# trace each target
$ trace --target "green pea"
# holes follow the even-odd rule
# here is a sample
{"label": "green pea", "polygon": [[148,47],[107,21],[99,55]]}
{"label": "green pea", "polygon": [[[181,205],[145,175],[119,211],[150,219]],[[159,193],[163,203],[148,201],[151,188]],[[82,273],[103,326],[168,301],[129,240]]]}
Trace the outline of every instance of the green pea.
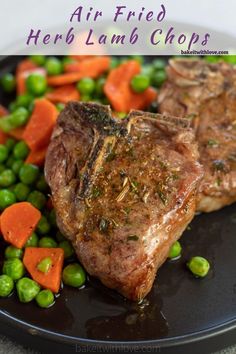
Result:
{"label": "green pea", "polygon": [[166,72],[164,70],[160,70],[155,73],[154,74],[152,77],[152,84],[155,86],[159,87],[164,83],[167,78]]}
{"label": "green pea", "polygon": [[40,286],[33,280],[29,278],[25,277],[23,277],[23,278],[17,281],[16,287],[19,300],[24,303],[27,303],[31,301],[36,297],[40,290]]}
{"label": "green pea", "polygon": [[49,221],[52,227],[57,227],[56,216],[55,208],[54,210],[53,208],[50,212],[49,217]]}
{"label": "green pea", "polygon": [[114,57],[112,57],[110,64],[110,68],[113,69],[119,66],[120,62],[120,60],[118,58]]}
{"label": "green pea", "polygon": [[42,235],[48,234],[51,228],[51,227],[46,217],[43,215],[37,225],[37,229],[36,229],[39,234]]}
{"label": "green pea", "polygon": [[30,57],[31,61],[35,63],[35,64],[39,66],[43,66],[44,65],[46,61],[46,57],[43,55],[33,55],[31,56]]}
{"label": "green pea", "polygon": [[66,266],[63,271],[62,276],[63,282],[67,285],[74,287],[80,287],[85,283],[86,279],[86,275],[82,267],[77,263],[73,263]]}
{"label": "green pea", "polygon": [[210,55],[209,56],[205,56],[205,60],[210,63],[216,63],[220,60],[220,56]]}
{"label": "green pea", "polygon": [[56,238],[59,243],[66,240],[65,239],[65,238],[60,231],[57,231],[56,234]]}
{"label": "green pea", "polygon": [[57,102],[56,107],[60,113],[65,107],[65,104],[63,103],[58,103]]}
{"label": "green pea", "polygon": [[136,61],[142,65],[144,62],[144,57],[140,55],[133,55],[129,58],[132,60],[135,60]]}
{"label": "green pea", "polygon": [[7,165],[5,166],[9,168],[12,169],[12,166],[15,161],[15,159],[13,155],[10,155],[7,160],[5,164]]}
{"label": "green pea", "polygon": [[7,169],[1,173],[0,176],[0,186],[3,187],[8,187],[14,184],[16,180],[16,179],[15,175],[12,170],[8,169]]}
{"label": "green pea", "polygon": [[43,175],[41,175],[38,180],[36,184],[37,191],[38,190],[42,192],[47,192],[49,191],[49,187]]}
{"label": "green pea", "polygon": [[104,86],[106,81],[104,77],[102,77],[98,79],[95,84],[95,92],[96,96],[101,97],[104,93],[103,88],[104,90]]}
{"label": "green pea", "polygon": [[17,200],[20,201],[26,201],[30,192],[30,190],[29,186],[24,184],[20,182],[21,183],[16,184],[14,188],[14,193],[16,197]]}
{"label": "green pea", "polygon": [[150,85],[150,81],[149,77],[142,74],[138,74],[133,77],[131,81],[131,87],[134,92],[140,93],[146,90]]}
{"label": "green pea", "polygon": [[25,162],[21,159],[19,159],[15,160],[15,158],[12,164],[11,163],[11,168],[13,172],[17,175],[18,175],[20,170],[24,163]]}
{"label": "green pea", "polygon": [[117,112],[116,115],[118,118],[122,119],[126,117],[128,115],[124,112]]}
{"label": "green pea", "polygon": [[160,59],[155,59],[152,63],[152,64],[156,71],[157,70],[161,70],[165,69],[166,65],[166,63],[164,59],[162,59],[158,58]]}
{"label": "green pea", "polygon": [[24,141],[19,141],[21,142],[18,142],[15,146],[13,150],[14,157],[17,159],[23,159],[23,160],[27,157],[29,153],[29,149],[27,145]]}
{"label": "green pea", "polygon": [[49,237],[42,237],[39,242],[39,247],[46,248],[55,248],[57,247],[57,243],[56,242],[53,238]]}
{"label": "green pea", "polygon": [[7,151],[12,151],[16,143],[16,140],[12,138],[8,138],[6,142],[5,143],[5,147],[9,150]]}
{"label": "green pea", "polygon": [[68,57],[64,57],[62,60],[63,70],[67,64],[70,64],[75,62],[76,61],[72,58]]}
{"label": "green pea", "polygon": [[37,247],[38,245],[38,238],[37,234],[33,232],[27,241],[25,245],[26,249],[28,247]]}
{"label": "green pea", "polygon": [[64,253],[64,255],[65,259],[69,258],[74,254],[74,250],[70,242],[66,240],[63,241],[59,243],[59,247],[63,249]]}
{"label": "green pea", "polygon": [[28,109],[33,102],[34,98],[33,96],[28,93],[27,93],[17,96],[16,102],[16,106],[19,107],[23,107]]}
{"label": "green pea", "polygon": [[47,88],[47,80],[45,76],[39,73],[36,72],[29,75],[26,80],[26,86],[29,93],[35,96],[40,96],[44,94]]}
{"label": "green pea", "polygon": [[47,257],[43,259],[37,264],[37,268],[40,272],[44,273],[48,273],[48,272],[50,269],[52,265],[52,259],[49,257]]}
{"label": "green pea", "polygon": [[12,278],[7,275],[0,275],[0,297],[8,297],[11,293],[12,292],[14,287],[14,283],[12,279]]}
{"label": "green pea", "polygon": [[23,107],[18,107],[20,108],[16,108],[16,110],[10,114],[1,118],[0,123],[0,128],[3,132],[7,133],[11,130],[15,128],[19,127],[26,124],[28,120],[29,116],[29,113],[27,109]]}
{"label": "green pea", "polygon": [[55,57],[51,57],[47,59],[45,64],[45,68],[47,71],[48,75],[58,75],[62,73],[63,71],[63,65],[61,61],[57,58]]}
{"label": "green pea", "polygon": [[169,252],[168,258],[172,259],[176,259],[180,257],[181,255],[182,248],[180,243],[177,240],[172,246]]}
{"label": "green pea", "polygon": [[7,259],[3,264],[3,274],[5,274],[12,278],[13,280],[17,280],[23,277],[23,276],[25,272],[24,266],[21,260],[17,258],[10,258],[12,259]]}
{"label": "green pea", "polygon": [[[230,64],[235,65],[236,63],[236,55],[226,55],[222,56],[222,59],[226,62]],[[220,58],[221,60],[221,55]]]}
{"label": "green pea", "polygon": [[20,181],[25,184],[30,185],[34,183],[37,179],[39,174],[39,169],[37,166],[30,164],[25,164],[20,168],[19,175]]}
{"label": "green pea", "polygon": [[29,202],[35,207],[40,210],[42,210],[46,203],[46,198],[44,194],[42,192],[38,191],[35,190],[30,193],[27,199],[28,203]]}
{"label": "green pea", "polygon": [[7,73],[3,75],[1,79],[1,86],[5,92],[10,93],[14,91],[16,86],[16,81],[14,75],[10,73]]}
{"label": "green pea", "polygon": [[8,259],[14,258],[18,258],[21,259],[23,255],[23,250],[10,245],[11,246],[8,246],[5,250],[5,257]]}
{"label": "green pea", "polygon": [[14,193],[6,189],[2,189],[1,191],[0,189],[0,210],[4,210],[7,207],[15,203],[16,202],[16,198]]}
{"label": "green pea", "polygon": [[144,65],[143,66],[141,71],[141,75],[142,74],[149,77],[151,79],[152,76],[154,72],[154,67],[150,64],[146,64]]}
{"label": "green pea", "polygon": [[79,92],[83,95],[88,95],[92,94],[95,89],[95,82],[92,78],[86,77],[88,78],[84,78],[79,81],[76,86]]}
{"label": "green pea", "polygon": [[36,297],[36,301],[39,307],[40,306],[42,308],[48,308],[53,305],[55,301],[54,299],[54,295],[52,291],[47,289],[46,289],[39,292]]}
{"label": "green pea", "polygon": [[88,102],[92,101],[92,99],[90,95],[84,94],[80,96],[80,101],[83,102]]}
{"label": "green pea", "polygon": [[0,164],[0,173],[4,171],[5,170],[5,166],[2,164]]}
{"label": "green pea", "polygon": [[210,267],[210,265],[207,259],[204,258],[199,256],[195,256],[194,258],[193,256],[187,264],[187,266],[192,273],[198,277],[204,277],[208,274]]}
{"label": "green pea", "polygon": [[0,163],[4,162],[6,160],[8,156],[9,151],[7,147],[5,145],[1,144],[0,145]]}

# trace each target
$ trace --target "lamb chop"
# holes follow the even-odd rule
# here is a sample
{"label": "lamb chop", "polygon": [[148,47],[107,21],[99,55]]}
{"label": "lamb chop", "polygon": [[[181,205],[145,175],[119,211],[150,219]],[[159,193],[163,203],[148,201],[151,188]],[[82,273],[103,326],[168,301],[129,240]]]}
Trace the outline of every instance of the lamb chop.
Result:
{"label": "lamb chop", "polygon": [[129,299],[137,301],[145,297],[151,289],[157,270],[166,259],[171,246],[180,236],[193,217],[195,210],[197,188],[202,175],[202,169],[197,161],[198,153],[192,130],[187,120],[134,111],[130,113],[128,118],[120,122],[112,118],[109,107],[90,103],[81,103],[71,102],[59,116],[47,154],[45,170],[46,179],[51,188],[53,202],[56,212],[58,225],[64,235],[72,241],[78,257],[89,274],[98,278],[108,287],[116,290]]}
{"label": "lamb chop", "polygon": [[221,208],[236,201],[236,69],[229,64],[222,62],[215,64],[210,64],[202,60],[182,59],[172,59],[167,68],[168,80],[162,89],[158,98],[159,104],[159,112],[166,114],[174,114],[180,117],[187,117],[191,120],[196,133],[196,137],[199,144],[200,162],[204,168],[204,177],[199,187],[198,202],[198,211],[210,212]]}

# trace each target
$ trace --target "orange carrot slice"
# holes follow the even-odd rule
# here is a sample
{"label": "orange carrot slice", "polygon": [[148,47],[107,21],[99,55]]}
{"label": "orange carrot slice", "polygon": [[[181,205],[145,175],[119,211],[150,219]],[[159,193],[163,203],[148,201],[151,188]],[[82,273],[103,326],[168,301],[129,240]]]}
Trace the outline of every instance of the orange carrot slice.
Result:
{"label": "orange carrot slice", "polygon": [[104,91],[112,106],[115,111],[128,113],[132,109],[143,109],[147,108],[150,103],[154,100],[156,96],[156,92],[153,88],[149,88],[141,93],[135,93],[131,88],[130,84],[132,79],[135,75],[139,74],[141,70],[141,66],[138,62],[134,60],[130,60],[122,64],[116,68],[110,71],[104,86]]}
{"label": "orange carrot slice", "polygon": [[47,79],[48,85],[55,86],[61,86],[69,84],[72,84],[78,81],[82,78],[81,75],[81,73],[76,72],[74,73],[67,73],[59,75],[53,76],[48,77]]}
{"label": "orange carrot slice", "polygon": [[[49,289],[55,293],[59,292],[61,281],[61,276],[64,258],[64,251],[60,248],[47,248],[27,247],[24,254],[23,261],[25,267],[30,274],[32,278],[44,288]],[[46,258],[51,258],[52,263],[49,269],[46,273],[41,272],[37,267],[40,262]]]}
{"label": "orange carrot slice", "polygon": [[4,239],[7,242],[18,248],[22,248],[25,244],[32,233],[36,227],[41,217],[40,211],[33,206],[27,202],[21,202],[12,205],[5,209],[1,215],[0,219],[1,227],[1,231]]}
{"label": "orange carrot slice", "polygon": [[25,163],[32,164],[36,165],[40,167],[44,165],[46,155],[47,151],[47,147],[44,147],[38,150],[31,150],[26,160],[25,159]]}
{"label": "orange carrot slice", "polygon": [[93,57],[85,60],[69,63],[65,65],[65,71],[68,72],[79,72],[81,73],[81,77],[87,77],[96,78],[98,77],[108,70],[110,65],[110,57],[106,56],[99,56],[97,57]]}
{"label": "orange carrot slice", "polygon": [[8,132],[8,135],[18,140],[22,140],[23,135],[25,128],[26,127],[17,127],[19,128],[12,129],[12,130]]}
{"label": "orange carrot slice", "polygon": [[79,93],[77,89],[76,89],[74,85],[67,85],[57,88],[51,92],[47,93],[45,97],[50,101],[54,103],[67,103],[74,100],[77,101],[79,100]]}
{"label": "orange carrot slice", "polygon": [[6,116],[8,113],[8,111],[5,107],[0,104],[0,117]]}
{"label": "orange carrot slice", "polygon": [[100,57],[95,57],[73,63],[69,63],[65,65],[65,69],[66,73],[61,75],[53,76],[48,77],[48,84],[52,86],[60,86],[74,83],[85,77],[96,78],[98,77],[109,69],[110,62],[110,58],[107,56],[102,56]]}
{"label": "orange carrot slice", "polygon": [[49,143],[52,132],[58,115],[58,112],[54,104],[46,99],[40,99],[35,101],[34,109],[31,116],[29,121],[26,126],[23,135],[23,139],[27,143],[31,150],[39,150],[44,147],[46,147]]}

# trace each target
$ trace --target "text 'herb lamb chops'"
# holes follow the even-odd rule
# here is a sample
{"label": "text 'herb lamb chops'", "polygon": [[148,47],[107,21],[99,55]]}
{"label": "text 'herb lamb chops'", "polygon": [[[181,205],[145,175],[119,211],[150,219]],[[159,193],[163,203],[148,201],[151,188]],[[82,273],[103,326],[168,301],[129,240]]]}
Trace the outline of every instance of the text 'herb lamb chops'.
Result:
{"label": "text 'herb lamb chops'", "polygon": [[180,236],[194,215],[196,200],[195,193],[202,175],[202,169],[197,161],[198,154],[192,130],[187,127],[189,123],[185,120],[140,112],[132,112],[128,119],[118,122],[112,118],[110,109],[106,106],[71,102],[59,116],[48,151],[45,168],[46,178],[51,188],[53,201],[57,216],[58,225],[63,233],[72,241],[78,257],[90,275],[97,277],[108,287],[115,289],[126,297],[135,301],[143,298],[151,289],[157,270],[167,257],[170,247]]}
{"label": "text 'herb lamb chops'", "polygon": [[174,114],[180,117],[189,117],[196,130],[196,135],[199,145],[200,161],[204,168],[204,177],[200,185],[198,197],[198,210],[208,212],[219,209],[224,206],[236,201],[236,69],[229,64],[222,62],[215,64],[210,64],[202,60],[184,59],[174,59],[169,62],[167,70],[168,76],[168,80],[162,89],[159,96],[159,112],[166,114]]}

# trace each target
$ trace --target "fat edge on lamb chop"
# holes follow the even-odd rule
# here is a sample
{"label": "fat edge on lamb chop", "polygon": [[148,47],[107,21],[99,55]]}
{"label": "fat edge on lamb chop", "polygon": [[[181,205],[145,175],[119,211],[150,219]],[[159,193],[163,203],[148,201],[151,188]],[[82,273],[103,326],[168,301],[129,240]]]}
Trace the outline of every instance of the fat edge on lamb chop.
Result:
{"label": "fat edge on lamb chop", "polygon": [[166,259],[171,246],[180,236],[194,215],[196,204],[196,191],[202,176],[202,169],[198,161],[198,152],[193,133],[187,120],[136,111],[130,113],[128,118],[119,122],[112,117],[109,107],[90,103],[71,102],[59,116],[46,157],[45,176],[51,190],[53,202],[56,211],[58,226],[67,238],[71,240],[80,261],[90,275],[99,278],[103,284],[117,291],[131,300],[138,301],[146,296],[153,284],[157,270]]}

